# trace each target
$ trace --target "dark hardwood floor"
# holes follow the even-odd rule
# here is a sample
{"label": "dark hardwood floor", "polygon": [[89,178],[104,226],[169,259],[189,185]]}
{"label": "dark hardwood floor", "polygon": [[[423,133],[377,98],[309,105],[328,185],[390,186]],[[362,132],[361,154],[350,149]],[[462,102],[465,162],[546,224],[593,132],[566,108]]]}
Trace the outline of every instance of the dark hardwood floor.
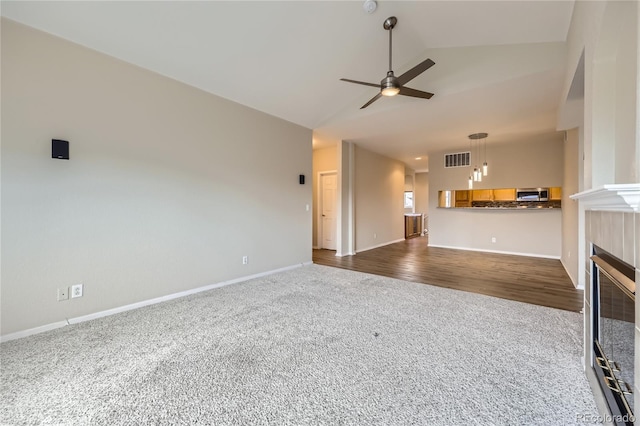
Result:
{"label": "dark hardwood floor", "polygon": [[427,247],[428,237],[422,236],[359,253],[353,256],[336,257],[333,250],[313,250],[313,261],[318,264],[374,274],[415,282],[429,284],[566,310],[580,312],[583,306],[583,290],[576,290],[559,260],[490,253]]}

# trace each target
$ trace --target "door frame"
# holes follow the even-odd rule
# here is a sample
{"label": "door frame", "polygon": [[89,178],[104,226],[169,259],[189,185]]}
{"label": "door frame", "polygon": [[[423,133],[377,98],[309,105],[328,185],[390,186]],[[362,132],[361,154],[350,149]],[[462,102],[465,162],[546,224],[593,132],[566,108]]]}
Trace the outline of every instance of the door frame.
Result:
{"label": "door frame", "polygon": [[[323,234],[323,223],[322,219],[323,199],[323,182],[322,177],[330,175],[334,175],[338,176],[337,170],[329,170],[325,171],[321,171],[317,173],[318,178],[317,181],[317,216],[316,220],[317,226],[317,234],[316,238],[318,248],[322,248]],[[338,190],[336,187],[336,197],[335,204],[337,207],[338,195]],[[337,222],[338,224],[337,217],[335,223],[336,229],[336,237],[337,235]],[[339,213],[336,210],[336,215]]]}

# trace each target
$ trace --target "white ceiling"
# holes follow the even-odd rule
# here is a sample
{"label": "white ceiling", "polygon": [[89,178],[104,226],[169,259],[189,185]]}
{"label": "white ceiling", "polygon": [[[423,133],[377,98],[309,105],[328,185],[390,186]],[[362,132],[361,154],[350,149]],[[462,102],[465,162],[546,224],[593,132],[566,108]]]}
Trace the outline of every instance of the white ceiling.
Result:
{"label": "white ceiling", "polygon": [[[168,1],[54,2],[1,1],[2,15],[275,116],[314,129],[314,148],[343,140],[354,141],[371,150],[400,160],[416,170],[426,170],[426,156],[434,150],[468,148],[467,134],[488,131],[487,144],[518,141],[555,132],[556,111],[560,102],[565,66],[565,42],[573,9],[573,1],[379,1],[377,10],[370,15],[363,10],[363,1],[230,1]],[[378,83],[386,74],[388,63],[388,32],[382,28],[383,20],[395,15],[399,22],[393,33],[393,67],[397,76],[428,57],[437,64],[406,85],[436,94],[429,100],[405,97],[381,98],[363,111],[358,108],[377,93],[377,89],[338,81],[345,78]]]}

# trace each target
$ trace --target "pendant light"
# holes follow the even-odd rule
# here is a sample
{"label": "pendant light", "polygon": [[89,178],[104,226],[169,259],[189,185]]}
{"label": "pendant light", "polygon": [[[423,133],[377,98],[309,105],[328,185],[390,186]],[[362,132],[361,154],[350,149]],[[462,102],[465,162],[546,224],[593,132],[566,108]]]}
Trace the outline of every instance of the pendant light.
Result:
{"label": "pendant light", "polygon": [[488,164],[486,160],[486,138],[488,135],[489,134],[484,134],[487,135],[483,138],[484,148],[484,157],[483,155],[484,160],[482,168],[483,172],[483,175],[486,176],[488,175]]}
{"label": "pendant light", "polygon": [[[474,153],[472,141],[477,140],[478,142],[476,147],[477,155],[474,162],[476,165],[480,159],[480,155],[482,150],[481,144],[481,140],[486,139],[489,134],[485,133],[476,133],[468,136],[470,143],[470,152]],[[488,164],[486,160],[486,140],[484,142],[484,161],[481,168],[475,166],[473,171],[472,176],[473,181],[481,182],[483,176],[488,176]]]}
{"label": "pendant light", "polygon": [[481,173],[477,166],[477,157],[474,152],[475,161],[474,159],[474,164],[473,177],[474,181],[478,181],[480,180],[479,175],[480,177]]}

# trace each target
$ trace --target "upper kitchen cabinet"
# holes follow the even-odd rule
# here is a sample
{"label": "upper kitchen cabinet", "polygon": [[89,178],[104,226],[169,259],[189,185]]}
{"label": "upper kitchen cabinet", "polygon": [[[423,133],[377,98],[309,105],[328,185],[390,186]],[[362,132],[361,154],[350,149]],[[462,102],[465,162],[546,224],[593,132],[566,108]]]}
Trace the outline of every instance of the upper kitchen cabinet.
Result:
{"label": "upper kitchen cabinet", "polygon": [[505,189],[494,189],[493,192],[494,197],[494,201],[515,201],[516,199],[516,192],[515,188],[507,188]]}
{"label": "upper kitchen cabinet", "polygon": [[455,192],[455,207],[469,207],[471,206],[471,202],[470,195],[471,191],[465,190],[458,190],[453,192]]}
{"label": "upper kitchen cabinet", "polygon": [[491,189],[480,189],[478,190],[473,190],[472,193],[472,201],[493,201],[493,190]]}

